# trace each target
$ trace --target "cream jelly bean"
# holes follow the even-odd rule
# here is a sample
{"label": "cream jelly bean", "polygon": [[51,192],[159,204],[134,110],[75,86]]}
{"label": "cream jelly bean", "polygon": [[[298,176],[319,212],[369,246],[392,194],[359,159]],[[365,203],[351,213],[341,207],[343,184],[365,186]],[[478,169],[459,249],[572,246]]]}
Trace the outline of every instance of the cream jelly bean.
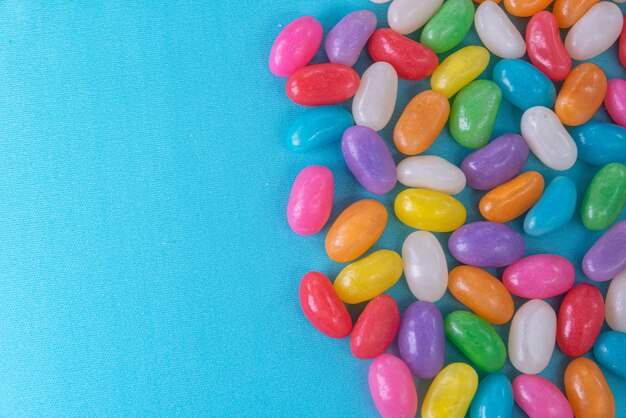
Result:
{"label": "cream jelly bean", "polygon": [[466,182],[465,174],[456,166],[441,157],[431,155],[408,157],[399,163],[397,167],[397,176],[400,183],[408,187],[417,188],[423,188],[440,192],[452,195],[459,193],[464,189]]}
{"label": "cream jelly bean", "polygon": [[352,107],[352,111],[356,125],[366,126],[375,131],[379,131],[385,127],[391,118],[395,107],[398,87],[398,77],[395,70],[389,63],[383,62],[378,62],[371,65],[363,74],[361,78],[361,82],[353,100]]}
{"label": "cream jelly bean", "polygon": [[537,254],[520,259],[506,268],[503,274],[502,282],[511,293],[517,296],[531,299],[534,298],[540,299],[552,297],[566,292],[573,286],[575,279],[575,269],[571,262],[566,258],[552,254]]}
{"label": "cream jelly bean", "polygon": [[425,231],[417,231],[410,234],[405,240],[402,249],[402,256],[405,276],[410,289],[414,296],[419,300],[434,302],[438,301],[444,294],[446,290],[448,282],[448,270],[444,252],[438,240],[432,233]]}
{"label": "cream jelly bean", "polygon": [[478,46],[468,46],[455,52],[449,56],[436,68],[431,77],[431,86],[432,90],[437,91],[449,98],[455,94],[482,73],[488,65],[489,61],[489,53],[485,48]]}
{"label": "cream jelly bean", "polygon": [[368,378],[370,391],[376,408],[383,418],[412,417],[417,413],[418,400],[415,385],[409,369],[403,361],[393,355],[387,354],[382,354],[374,360],[370,366]]}
{"label": "cream jelly bean", "polygon": [[443,4],[443,0],[393,0],[389,7],[387,16],[388,24],[392,29],[401,34],[409,34],[416,31],[423,26],[424,26]]}
{"label": "cream jelly bean", "polygon": [[289,225],[293,231],[300,235],[311,235],[320,231],[326,223],[331,213],[334,188],[334,182],[332,173],[328,168],[321,166],[308,166],[299,173],[294,182],[289,199],[287,210],[287,216]]}
{"label": "cream jelly bean", "polygon": [[280,33],[273,44],[269,60],[269,66],[272,73],[277,76],[282,77],[289,77],[297,70],[308,64],[320,47],[323,35],[322,24],[311,16],[303,16],[288,24]]}
{"label": "cream jelly bean", "polygon": [[376,16],[373,12],[365,10],[358,10],[347,15],[336,24],[326,37],[325,44],[326,52],[331,63],[353,66],[357,61],[361,52],[369,38],[376,28],[377,21]]}
{"label": "cream jelly bean", "polygon": [[606,50],[617,41],[621,32],[623,24],[623,15],[620,9],[616,4],[606,1],[602,1],[591,7],[574,25],[569,31],[565,40],[565,47],[572,58],[576,60],[585,60],[590,59],[600,54]]}
{"label": "cream jelly bean", "polygon": [[464,418],[475,393],[478,385],[478,377],[473,368],[464,363],[452,363],[444,368],[433,380],[423,401],[421,412],[423,418]]}
{"label": "cream jelly bean", "polygon": [[618,332],[626,333],[626,270],[624,270],[613,279],[610,284],[606,295],[605,308],[605,315],[606,321],[610,328]]}
{"label": "cream jelly bean", "polygon": [[476,10],[474,18],[474,24],[479,37],[484,45],[496,56],[507,59],[521,58],[526,51],[526,45],[522,36],[515,26],[508,17],[502,8],[492,1],[488,0],[480,4]]}
{"label": "cream jelly bean", "polygon": [[537,374],[544,370],[550,361],[555,345],[557,320],[556,315],[551,306],[541,299],[535,299],[527,302],[518,309],[513,318],[509,332],[508,349],[510,361],[516,369],[525,374]]}

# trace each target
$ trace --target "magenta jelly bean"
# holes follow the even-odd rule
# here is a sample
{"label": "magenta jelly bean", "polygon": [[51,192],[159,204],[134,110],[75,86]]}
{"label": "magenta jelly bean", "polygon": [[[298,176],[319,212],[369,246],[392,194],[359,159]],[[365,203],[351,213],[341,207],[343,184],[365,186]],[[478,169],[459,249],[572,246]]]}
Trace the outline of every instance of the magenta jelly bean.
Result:
{"label": "magenta jelly bean", "polygon": [[369,371],[369,385],[372,398],[378,411],[383,418],[389,418],[414,417],[417,412],[418,401],[416,389],[411,373],[407,365],[399,358],[389,354],[382,354],[375,359],[370,366]]}
{"label": "magenta jelly bean", "polygon": [[515,401],[526,414],[531,417],[542,418],[573,418],[573,411],[566,397],[555,385],[545,378],[539,376],[523,374],[515,378],[512,383],[514,396]]}
{"label": "magenta jelly bean", "polygon": [[279,34],[272,47],[269,60],[269,66],[272,73],[277,76],[282,77],[289,77],[297,70],[307,65],[314,56],[320,47],[323,35],[322,25],[315,18],[308,16],[303,16],[289,23]]}
{"label": "magenta jelly bean", "polygon": [[565,258],[554,254],[539,254],[526,257],[519,260],[507,267],[503,274],[502,281],[506,288],[513,294],[517,296],[532,299],[540,299],[552,297],[566,292],[573,286],[575,279],[575,269],[571,262]]}
{"label": "magenta jelly bean", "polygon": [[592,245],[583,258],[583,271],[588,278],[595,281],[606,281],[613,278],[626,269],[626,219],[615,224],[609,229]]}
{"label": "magenta jelly bean", "polygon": [[327,167],[321,166],[310,166],[303,169],[298,175],[294,181],[289,199],[287,210],[287,216],[289,225],[293,231],[300,235],[311,235],[320,231],[329,219],[332,207],[334,188],[334,181],[332,173]]}
{"label": "magenta jelly bean", "polygon": [[376,28],[377,22],[376,16],[373,12],[365,10],[358,10],[347,15],[336,24],[326,37],[325,44],[326,53],[331,63],[353,66],[357,61],[361,52],[372,34]]}
{"label": "magenta jelly bean", "polygon": [[612,119],[619,125],[626,128],[626,80],[620,79],[613,79],[608,82],[605,100],[605,106]]}

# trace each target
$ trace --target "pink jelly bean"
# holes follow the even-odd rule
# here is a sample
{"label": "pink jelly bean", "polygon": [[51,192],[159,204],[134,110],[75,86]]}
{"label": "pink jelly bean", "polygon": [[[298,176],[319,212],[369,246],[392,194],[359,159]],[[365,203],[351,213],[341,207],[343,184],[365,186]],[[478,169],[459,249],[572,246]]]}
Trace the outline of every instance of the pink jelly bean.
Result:
{"label": "pink jelly bean", "polygon": [[535,375],[520,375],[514,379],[512,384],[515,401],[528,416],[535,418],[573,418],[573,412],[571,407],[563,393],[552,383],[546,379]]}
{"label": "pink jelly bean", "polygon": [[279,77],[289,77],[297,70],[307,65],[317,52],[321,44],[323,35],[322,25],[315,18],[308,16],[303,16],[289,23],[279,34],[272,47],[269,60],[269,66],[272,73]]}
{"label": "pink jelly bean", "polygon": [[575,269],[571,262],[565,258],[557,255],[549,254],[540,254],[526,257],[518,260],[506,268],[503,274],[502,281],[506,288],[513,294],[520,297],[532,299],[540,299],[552,297],[563,293],[567,291],[573,286],[575,279]]}
{"label": "pink jelly bean", "polygon": [[626,128],[626,80],[620,79],[613,79],[608,82],[605,100],[605,105],[608,112],[612,119],[619,125]]}
{"label": "pink jelly bean", "polygon": [[303,235],[311,235],[320,231],[324,226],[329,218],[332,206],[334,187],[334,182],[332,173],[327,167],[321,166],[309,166],[302,170],[296,178],[293,184],[288,204],[287,213],[288,222],[292,230],[298,234]]}
{"label": "pink jelly bean", "polygon": [[378,411],[383,418],[412,417],[416,415],[418,403],[416,388],[410,371],[407,365],[399,358],[389,354],[382,354],[375,359],[370,366],[369,371],[369,386],[373,400]]}

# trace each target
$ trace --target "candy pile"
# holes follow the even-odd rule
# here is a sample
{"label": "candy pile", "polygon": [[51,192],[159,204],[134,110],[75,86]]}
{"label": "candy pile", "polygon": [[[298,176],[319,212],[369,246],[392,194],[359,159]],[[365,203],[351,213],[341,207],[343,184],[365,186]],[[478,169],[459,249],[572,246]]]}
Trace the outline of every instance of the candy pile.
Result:
{"label": "candy pile", "polygon": [[[401,253],[384,249],[364,256],[384,232],[389,217],[385,206],[372,198],[355,201],[335,219],[326,236],[325,251],[332,260],[348,264],[332,282],[320,272],[308,272],[300,282],[300,301],[304,315],[319,331],[332,338],[350,337],[350,350],[358,359],[372,359],[368,384],[376,407],[383,417],[408,417],[417,414],[418,402],[414,378],[433,379],[420,409],[423,417],[508,417],[512,415],[514,400],[530,417],[615,417],[615,400],[602,371],[593,360],[579,357],[592,350],[597,363],[626,379],[626,221],[616,222],[626,205],[626,79],[608,79],[600,66],[586,62],[572,68],[572,60],[586,60],[605,52],[619,39],[619,59],[626,68],[626,28],[622,11],[612,2],[592,0],[556,0],[552,12],[543,11],[553,0],[504,0],[504,8],[489,0],[475,7],[471,0],[393,0],[388,9],[389,28],[378,28],[375,13],[363,10],[348,14],[326,35],[324,46],[330,63],[308,65],[322,44],[322,25],[312,17],[300,17],[284,28],[273,45],[268,65],[275,76],[287,77],[286,94],[294,103],[311,107],[295,120],[288,134],[288,148],[302,153],[340,140],[345,163],[358,182],[369,192],[379,196],[391,192],[398,182],[408,187],[396,196],[393,209],[398,220],[417,230],[405,238]],[[545,236],[571,222],[578,198],[573,180],[559,175],[545,187],[543,175],[535,171],[522,172],[531,151],[547,167],[558,172],[570,169],[577,160],[600,167],[583,196],[581,219],[587,229],[606,232],[588,249],[581,266],[587,278],[597,282],[612,280],[605,299],[596,287],[587,283],[575,284],[575,267],[569,259],[553,254],[525,255],[525,238],[505,223],[524,215],[524,234],[535,237]],[[291,229],[299,235],[317,234],[329,220],[333,203],[334,178],[327,166],[308,166],[294,180],[286,215]],[[391,141],[406,158],[396,165],[385,140],[377,133],[390,123],[396,104],[398,79],[419,80],[430,76],[431,89],[415,95],[398,118]],[[421,154],[432,145],[448,122],[452,137],[461,146],[475,150],[457,167],[439,156]],[[522,110],[521,135],[508,133],[491,140],[493,128],[503,99]],[[550,362],[555,346],[573,358],[564,374],[565,395],[551,382],[538,376]],[[466,208],[454,196],[467,186],[486,192],[478,205],[485,220],[466,224]],[[383,294],[404,276],[416,300],[401,314],[393,297]],[[445,319],[434,304],[448,291],[470,311],[452,311]],[[439,62],[438,55],[459,46],[473,24],[484,46],[466,46]],[[462,264],[449,271],[443,248],[432,232],[451,232],[447,249]],[[446,340],[458,348],[471,364],[453,363],[444,367]],[[373,63],[360,77],[353,67],[366,45]],[[603,103],[615,124],[590,121]],[[368,302],[355,324],[344,305]],[[499,372],[507,360],[521,373],[511,382]],[[486,70],[492,54],[500,58],[490,79],[476,80]],[[508,16],[529,17],[524,38]],[[508,349],[493,326],[510,323]],[[566,294],[557,313],[544,299]],[[396,338],[400,357],[384,353]],[[529,300],[515,312],[512,295]],[[484,268],[505,268],[500,281]],[[336,105],[352,98],[352,113]],[[418,42],[404,35],[422,29]],[[489,374],[479,384],[475,368]],[[600,332],[605,320],[614,331]],[[569,28],[563,43],[559,28]],[[554,83],[562,81],[558,93]],[[521,59],[527,52],[530,63]]]}

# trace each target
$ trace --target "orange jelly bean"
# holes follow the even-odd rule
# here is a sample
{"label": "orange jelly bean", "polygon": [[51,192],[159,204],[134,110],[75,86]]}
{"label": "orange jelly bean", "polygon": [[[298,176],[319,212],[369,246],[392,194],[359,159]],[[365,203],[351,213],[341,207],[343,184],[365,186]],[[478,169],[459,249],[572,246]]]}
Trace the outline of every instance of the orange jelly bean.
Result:
{"label": "orange jelly bean", "polygon": [[568,28],[574,25],[592,6],[596,4],[600,0],[556,0],[553,7],[553,13],[557,20],[558,26],[561,28]]}
{"label": "orange jelly bean", "polygon": [[384,205],[377,201],[369,199],[365,199],[356,202],[351,205],[342,212],[335,221],[328,232],[325,242],[326,251],[330,258],[338,262],[349,262],[359,257],[367,251],[378,239],[382,234],[386,226],[388,218],[388,214]]}
{"label": "orange jelly bean", "polygon": [[555,105],[555,112],[563,124],[571,126],[578,126],[590,120],[602,104],[606,94],[607,86],[607,77],[600,67],[592,63],[585,63],[576,67],[567,77],[557,97]]}
{"label": "orange jelly bean", "polygon": [[490,191],[480,200],[479,207],[481,213],[487,220],[495,222],[507,222],[518,217],[530,209],[542,195],[544,188],[544,180],[542,175],[535,171],[530,171],[522,174]]}
{"label": "orange jelly bean", "polygon": [[493,324],[503,324],[507,322],[512,318],[514,311],[514,303],[511,295],[501,281],[486,271],[477,267],[471,266],[463,265],[454,268],[449,274],[448,284],[448,288],[454,297],[483,319]]}
{"label": "orange jelly bean", "polygon": [[574,414],[576,418],[614,418],[616,413],[614,397],[604,375],[601,370],[592,360],[585,358],[578,358],[570,363],[566,369],[564,379],[564,384],[567,397],[573,409]]}
{"label": "orange jelly bean", "polygon": [[521,17],[528,17],[534,15],[540,11],[545,9],[551,4],[553,0],[504,0],[504,5],[506,9],[511,15]]}
{"label": "orange jelly bean", "polygon": [[450,113],[450,106],[448,100],[443,94],[431,90],[427,90],[415,96],[407,105],[399,119],[395,127],[393,135],[394,142],[399,151],[407,155],[415,155],[423,152],[433,143],[444,127]]}

